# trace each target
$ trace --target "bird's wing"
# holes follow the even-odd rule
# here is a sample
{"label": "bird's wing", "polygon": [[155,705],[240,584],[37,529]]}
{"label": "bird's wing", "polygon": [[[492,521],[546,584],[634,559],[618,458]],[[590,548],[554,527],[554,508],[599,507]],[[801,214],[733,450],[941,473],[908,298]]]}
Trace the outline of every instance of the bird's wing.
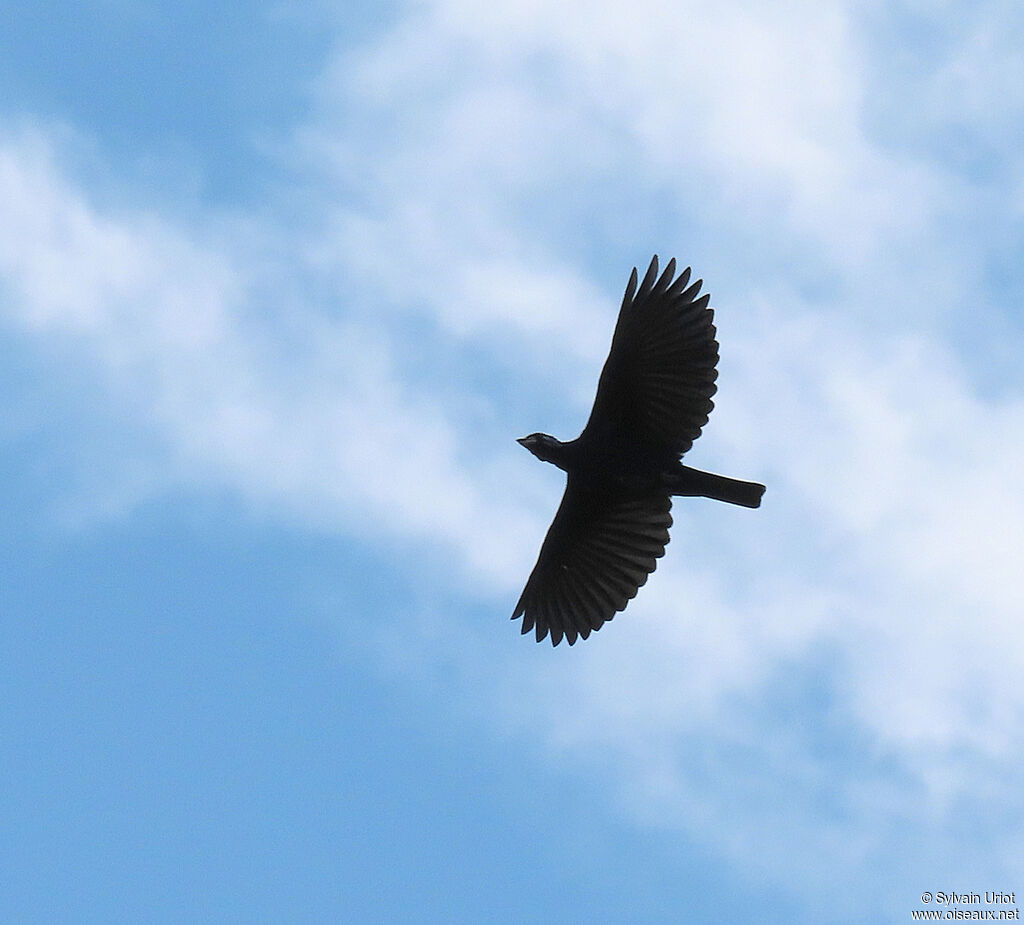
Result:
{"label": "bird's wing", "polygon": [[693,444],[713,407],[711,397],[716,391],[718,348],[712,310],[708,308],[709,294],[696,298],[701,286],[700,279],[688,287],[690,268],[673,281],[676,260],[672,259],[659,279],[657,255],[637,290],[637,269],[632,272],[622,303],[609,354],[600,378],[595,402],[583,436],[597,441],[639,443],[682,456]]}
{"label": "bird's wing", "polygon": [[669,539],[671,497],[666,493],[651,493],[639,496],[581,489],[570,477],[561,503],[542,546],[539,556],[511,619],[523,616],[522,633],[535,629],[538,643],[550,632],[553,646],[565,637],[572,646],[578,637],[586,638],[625,607],[655,569],[657,559],[663,556]]}

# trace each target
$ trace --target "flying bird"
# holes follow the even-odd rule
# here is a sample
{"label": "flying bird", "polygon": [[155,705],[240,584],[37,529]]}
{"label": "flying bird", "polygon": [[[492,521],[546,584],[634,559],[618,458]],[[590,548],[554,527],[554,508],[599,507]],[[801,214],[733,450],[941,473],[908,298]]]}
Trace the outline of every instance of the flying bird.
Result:
{"label": "flying bird", "polygon": [[567,473],[565,493],[511,619],[522,617],[522,634],[534,630],[538,643],[550,634],[552,645],[584,639],[624,609],[652,573],[670,538],[672,496],[700,496],[752,508],[759,507],[766,486],[716,475],[683,465],[680,461],[707,422],[716,388],[718,347],[708,293],[698,298],[702,280],[689,284],[689,267],[676,278],[673,258],[659,278],[656,254],[639,288],[636,267],[630,276],[590,417],[580,436],[566,443],[541,432],[517,440],[534,455]]}

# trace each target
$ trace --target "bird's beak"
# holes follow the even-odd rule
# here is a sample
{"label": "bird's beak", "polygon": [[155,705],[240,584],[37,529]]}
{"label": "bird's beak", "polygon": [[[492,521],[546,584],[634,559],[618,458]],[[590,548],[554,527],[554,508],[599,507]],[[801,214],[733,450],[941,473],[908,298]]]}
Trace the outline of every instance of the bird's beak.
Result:
{"label": "bird's beak", "polygon": [[516,442],[525,448],[528,448],[527,438],[526,437],[522,438],[518,438]]}

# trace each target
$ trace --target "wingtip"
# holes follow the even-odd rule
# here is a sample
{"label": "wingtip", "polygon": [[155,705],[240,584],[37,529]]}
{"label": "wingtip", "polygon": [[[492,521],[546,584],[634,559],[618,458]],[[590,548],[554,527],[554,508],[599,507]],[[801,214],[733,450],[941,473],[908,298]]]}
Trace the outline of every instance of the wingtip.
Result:
{"label": "wingtip", "polygon": [[623,298],[621,309],[625,309],[631,302],[636,292],[638,281],[638,270],[634,265]]}
{"label": "wingtip", "polygon": [[[682,306],[687,306],[694,302],[697,298],[703,285],[703,279],[699,278],[678,295],[679,304]],[[706,294],[710,299],[710,294]]]}
{"label": "wingtip", "polygon": [[652,295],[660,295],[666,292],[669,288],[673,280],[675,273],[676,261],[673,256],[669,261],[653,288]]}
{"label": "wingtip", "polygon": [[638,296],[645,296],[650,292],[653,287],[658,274],[658,256],[655,254],[652,258],[651,262],[640,286]]}
{"label": "wingtip", "polygon": [[692,273],[691,267],[687,266],[670,286],[667,291],[668,298],[676,299],[682,291],[686,288]]}

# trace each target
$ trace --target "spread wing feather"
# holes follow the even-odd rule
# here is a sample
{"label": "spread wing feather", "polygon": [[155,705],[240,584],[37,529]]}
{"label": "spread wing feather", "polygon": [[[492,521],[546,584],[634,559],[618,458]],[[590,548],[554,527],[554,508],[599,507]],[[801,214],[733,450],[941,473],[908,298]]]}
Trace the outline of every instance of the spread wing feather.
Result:
{"label": "spread wing feather", "polygon": [[537,642],[550,635],[553,646],[565,638],[571,646],[579,637],[586,638],[625,608],[655,568],[669,540],[671,497],[662,493],[650,493],[640,496],[588,491],[575,484],[571,475],[563,498],[542,547],[537,561],[511,619],[523,618],[522,633],[535,631]]}
{"label": "spread wing feather", "polygon": [[655,450],[683,455],[699,435],[713,407],[712,397],[716,391],[718,348],[712,310],[708,307],[709,295],[697,298],[702,284],[700,279],[689,286],[690,268],[675,278],[675,259],[671,260],[659,278],[656,255],[638,289],[635,267],[627,285],[608,358],[602,372],[593,409],[581,439],[596,438],[601,441],[643,443]]}

